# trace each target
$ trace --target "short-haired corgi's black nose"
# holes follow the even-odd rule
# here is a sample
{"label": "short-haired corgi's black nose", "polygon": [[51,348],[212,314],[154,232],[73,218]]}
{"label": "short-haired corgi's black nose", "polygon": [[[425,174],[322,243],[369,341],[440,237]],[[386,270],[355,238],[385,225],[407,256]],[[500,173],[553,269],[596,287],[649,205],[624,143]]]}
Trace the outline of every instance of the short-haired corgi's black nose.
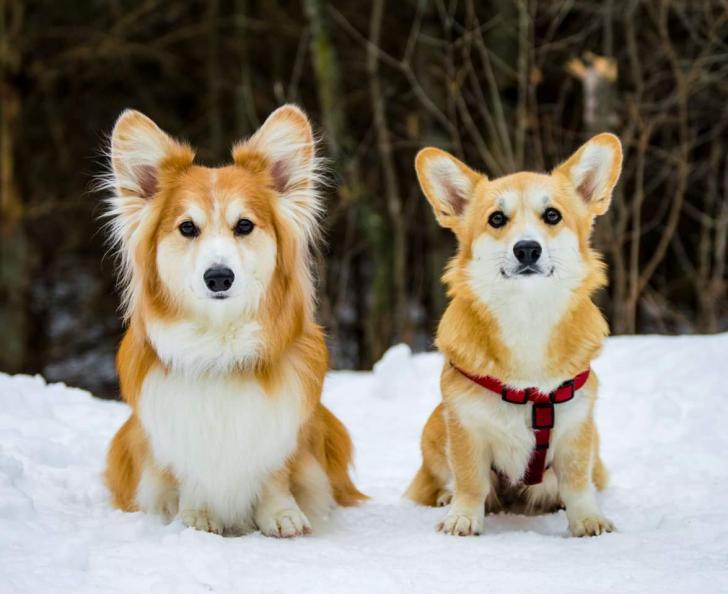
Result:
{"label": "short-haired corgi's black nose", "polygon": [[520,263],[527,266],[534,264],[538,261],[542,252],[541,245],[535,241],[519,241],[514,246],[513,251],[515,256]]}
{"label": "short-haired corgi's black nose", "polygon": [[224,292],[230,289],[234,281],[235,276],[232,270],[226,267],[213,267],[204,272],[203,278],[206,285],[209,290],[217,293],[220,292]]}

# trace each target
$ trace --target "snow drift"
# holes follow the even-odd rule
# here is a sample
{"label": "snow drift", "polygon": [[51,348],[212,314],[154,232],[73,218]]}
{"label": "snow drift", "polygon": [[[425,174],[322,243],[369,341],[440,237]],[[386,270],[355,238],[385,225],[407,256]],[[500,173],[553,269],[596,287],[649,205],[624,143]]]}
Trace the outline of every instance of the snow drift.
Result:
{"label": "snow drift", "polygon": [[604,511],[617,525],[619,532],[591,539],[569,538],[564,512],[533,518],[510,515],[488,516],[483,537],[457,538],[436,533],[433,527],[443,510],[418,508],[399,499],[419,463],[419,433],[437,400],[441,357],[436,354],[413,355],[402,345],[392,348],[371,373],[331,372],[326,381],[324,400],[350,429],[357,451],[357,481],[373,499],[359,508],[339,510],[311,536],[285,542],[256,535],[227,539],[189,529],[177,522],[165,526],[157,518],[112,510],[101,477],[107,443],[129,413],[124,404],[93,399],[88,393],[33,377],[0,375],[0,593],[53,592],[311,592],[581,592],[728,592],[728,389],[724,373],[728,360],[728,334],[710,337],[630,337],[610,339],[601,358],[594,365],[602,384],[597,412],[602,438],[603,456],[611,472],[611,486],[600,496]]}

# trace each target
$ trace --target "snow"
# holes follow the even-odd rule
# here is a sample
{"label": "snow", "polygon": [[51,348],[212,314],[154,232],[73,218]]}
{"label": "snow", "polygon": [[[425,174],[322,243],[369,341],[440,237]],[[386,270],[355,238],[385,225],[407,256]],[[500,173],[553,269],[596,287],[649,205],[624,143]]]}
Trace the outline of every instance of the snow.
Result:
{"label": "snow", "polygon": [[616,524],[620,532],[590,539],[570,538],[564,513],[533,518],[510,515],[488,516],[485,535],[473,538],[449,537],[433,531],[442,510],[419,508],[399,499],[419,463],[418,438],[424,422],[437,401],[441,356],[434,354],[413,355],[402,344],[391,349],[371,373],[333,372],[327,378],[324,400],[349,427],[357,449],[357,482],[373,499],[359,508],[339,510],[310,537],[288,541],[265,538],[260,533],[232,539],[194,531],[176,522],[165,526],[155,517],[112,510],[101,477],[107,443],[129,412],[124,404],[93,399],[88,393],[58,384],[47,385],[41,377],[0,375],[0,592],[23,592],[247,592],[540,592],[726,592],[728,586],[728,390],[722,371],[728,362],[728,334],[707,337],[629,337],[609,339],[603,355],[594,364],[602,383],[597,415],[602,435],[603,454],[612,475],[611,485],[600,497],[605,512]]}

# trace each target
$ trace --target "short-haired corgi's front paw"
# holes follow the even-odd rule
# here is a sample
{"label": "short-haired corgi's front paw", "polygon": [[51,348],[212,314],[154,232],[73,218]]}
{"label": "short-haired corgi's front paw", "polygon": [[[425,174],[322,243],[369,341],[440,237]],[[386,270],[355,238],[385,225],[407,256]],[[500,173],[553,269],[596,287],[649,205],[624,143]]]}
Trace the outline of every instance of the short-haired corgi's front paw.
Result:
{"label": "short-haired corgi's front paw", "polygon": [[212,533],[222,535],[224,527],[221,521],[216,518],[208,509],[196,509],[188,508],[180,511],[179,516],[182,522],[186,525],[195,529]]}
{"label": "short-haired corgi's front paw", "polygon": [[469,514],[451,510],[437,525],[437,530],[447,534],[460,536],[479,535],[483,532],[483,527],[484,519],[483,514]]}
{"label": "short-haired corgi's front paw", "polygon": [[600,515],[594,515],[574,519],[569,522],[569,528],[573,536],[579,537],[590,536],[596,536],[615,531],[613,523],[605,517]]}
{"label": "short-haired corgi's front paw", "polygon": [[256,519],[259,528],[264,535],[280,538],[288,538],[310,534],[312,530],[309,520],[300,509],[285,509],[269,514],[260,514]]}

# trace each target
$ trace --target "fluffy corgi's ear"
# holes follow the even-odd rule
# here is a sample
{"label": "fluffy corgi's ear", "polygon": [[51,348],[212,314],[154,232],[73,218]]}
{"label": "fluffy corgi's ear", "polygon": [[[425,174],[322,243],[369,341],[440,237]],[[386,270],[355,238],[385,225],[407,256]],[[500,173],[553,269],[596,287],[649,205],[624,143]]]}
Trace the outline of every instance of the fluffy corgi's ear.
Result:
{"label": "fluffy corgi's ear", "polygon": [[149,215],[164,172],[183,169],[193,163],[195,153],[186,145],[180,144],[167,135],[149,118],[137,111],[127,110],[119,116],[112,133],[109,154],[111,163],[110,172],[100,182],[100,188],[110,190],[111,194],[107,201],[108,207],[104,216],[109,219],[108,226],[112,248],[120,255],[119,281],[122,288],[122,307],[126,320],[130,316],[139,293],[139,283],[134,281],[134,253],[142,238],[153,226],[154,222]]}
{"label": "fluffy corgi's ear", "polygon": [[603,133],[595,136],[582,146],[566,161],[554,171],[565,175],[577,193],[584,201],[593,215],[600,215],[605,213],[609,207],[613,190],[619,178],[622,164],[622,149],[620,141],[615,135],[608,133]]}
{"label": "fluffy corgi's ear", "polygon": [[138,111],[126,110],[119,117],[112,132],[110,153],[115,189],[118,196],[143,201],[151,199],[158,191],[162,165],[190,165],[195,157],[190,148],[175,141],[165,133],[149,118]]}
{"label": "fluffy corgi's ear", "polygon": [[311,126],[305,113],[294,105],[288,104],[279,108],[270,115],[258,131],[247,140],[235,145],[232,152],[235,164],[242,167],[257,169],[260,165],[260,156],[262,155],[271,180],[272,189],[279,194],[281,207],[284,213],[308,235],[315,234],[317,220],[322,208],[321,201],[315,187],[320,175],[317,169],[317,160],[315,156],[315,142]]}
{"label": "fluffy corgi's ear", "polygon": [[418,153],[415,160],[416,173],[422,190],[432,207],[439,224],[444,227],[457,230],[462,215],[473,193],[474,188],[477,182],[485,177],[472,169],[445,151],[429,146]]}

